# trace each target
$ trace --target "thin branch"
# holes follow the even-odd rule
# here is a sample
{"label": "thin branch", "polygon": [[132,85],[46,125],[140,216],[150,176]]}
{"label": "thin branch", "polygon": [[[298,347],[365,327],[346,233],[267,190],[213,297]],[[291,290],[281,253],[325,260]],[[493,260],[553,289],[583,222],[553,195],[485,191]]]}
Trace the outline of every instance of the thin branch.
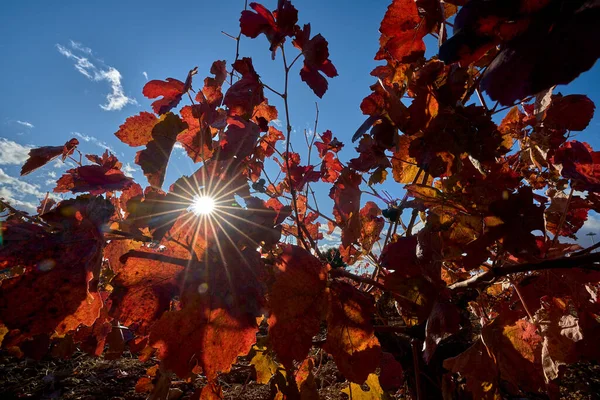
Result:
{"label": "thin branch", "polygon": [[298,227],[297,232],[300,243],[304,244],[304,248],[308,248],[303,239],[303,235],[300,218],[298,213],[297,196],[290,173],[290,165],[289,160],[292,128],[290,122],[290,117],[288,99],[289,68],[287,64],[284,48],[282,45],[281,49],[285,72],[284,94],[283,97],[286,116],[287,133],[286,138],[286,156],[285,158],[287,174],[292,199],[292,203],[296,221]]}
{"label": "thin branch", "polygon": [[147,236],[126,232],[114,229],[110,229],[105,232],[106,233],[114,235],[117,235],[127,239],[131,239],[143,242],[151,242],[154,240],[153,239]]}
{"label": "thin branch", "polygon": [[544,261],[537,263],[528,263],[512,265],[501,267],[492,268],[485,272],[449,286],[451,290],[463,289],[481,287],[487,286],[497,280],[497,278],[517,273],[564,268],[578,268],[596,270],[600,270],[600,265],[594,264],[600,261],[600,253],[586,254],[588,255],[565,257]]}

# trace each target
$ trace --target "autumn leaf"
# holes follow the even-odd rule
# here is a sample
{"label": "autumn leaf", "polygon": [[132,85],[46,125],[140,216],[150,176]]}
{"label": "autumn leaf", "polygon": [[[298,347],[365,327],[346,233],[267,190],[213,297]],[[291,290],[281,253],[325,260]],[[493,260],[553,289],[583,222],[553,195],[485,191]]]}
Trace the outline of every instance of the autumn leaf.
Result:
{"label": "autumn leaf", "polygon": [[48,146],[31,149],[29,152],[29,157],[21,169],[21,176],[26,175],[46,164],[61,155],[64,162],[68,156],[72,154],[79,143],[77,139],[74,138],[66,142],[64,146]]}
{"label": "autumn leaf", "polygon": [[185,83],[173,78],[167,78],[167,81],[153,80],[147,82],[142,91],[143,95],[151,99],[162,97],[162,98],[153,102],[152,107],[156,114],[161,115],[168,113],[173,108],[177,106],[181,100],[182,96],[190,90],[193,75],[197,74],[197,67],[189,71]]}
{"label": "autumn leaf", "polygon": [[168,113],[152,128],[152,139],[147,143],[146,148],[137,152],[135,162],[141,167],[151,186],[160,188],[163,183],[169,158],[179,133],[186,129],[186,125],[176,114]]}
{"label": "autumn leaf", "polygon": [[384,220],[381,216],[381,209],[373,202],[369,200],[360,211],[361,237],[360,239],[361,245],[364,251],[369,252],[375,243],[379,240],[380,234],[385,224]]}
{"label": "autumn leaf", "polygon": [[101,158],[96,156],[89,155],[85,156],[96,165],[86,165],[71,169],[58,180],[54,192],[58,193],[73,192],[71,193],[88,192],[93,195],[97,195],[115,191],[123,191],[133,185],[133,179],[125,176],[121,169],[122,165],[115,156],[106,151]]}
{"label": "autumn leaf", "polygon": [[361,180],[360,175],[348,168],[344,168],[340,176],[334,184],[328,196],[334,200],[334,208],[333,212],[337,223],[342,229],[342,246],[347,247],[356,241],[360,236],[360,199],[361,193],[359,187]]}
{"label": "autumn leaf", "polygon": [[115,134],[122,142],[129,145],[129,146],[136,147],[145,145],[152,140],[152,131],[154,127],[159,120],[154,114],[147,112],[141,112],[140,114],[127,118],[125,122],[121,125],[119,129]]}
{"label": "autumn leaf", "polygon": [[314,144],[317,149],[318,149],[320,158],[324,158],[329,151],[336,153],[340,151],[344,146],[337,138],[333,138],[333,134],[329,129],[320,136],[322,141],[316,141]]}
{"label": "autumn leaf", "polygon": [[389,396],[385,393],[380,384],[378,376],[375,374],[369,374],[369,375],[365,383],[369,390],[363,390],[363,385],[351,382],[348,388],[343,389],[341,392],[349,396],[349,398],[356,400],[384,400],[389,399]]}
{"label": "autumn leaf", "polygon": [[544,119],[544,124],[547,124],[556,129],[565,129],[571,131],[583,131],[588,126],[594,115],[595,107],[594,103],[585,95],[571,95],[565,96],[557,95],[552,97],[552,101],[546,112],[546,116]]}
{"label": "autumn leaf", "polygon": [[260,132],[260,128],[254,122],[247,121],[240,117],[231,117],[227,119],[227,128],[220,135],[219,149],[216,157],[220,160],[226,160],[235,156],[239,159],[243,159],[252,153],[256,145]]}
{"label": "autumn leaf", "polygon": [[416,3],[412,0],[394,0],[387,10],[380,27],[380,48],[375,58],[376,60],[380,60],[384,59],[392,61],[397,61],[405,63],[415,61],[424,55],[425,51],[425,45],[422,38],[428,33],[427,28],[421,22]]}
{"label": "autumn leaf", "polygon": [[593,151],[590,145],[584,142],[570,141],[563,144],[556,152],[553,159],[553,162],[562,166],[561,175],[567,179],[571,179],[573,188],[580,190],[587,190],[595,192],[600,191],[600,153]]}
{"label": "autumn leaf", "polygon": [[265,100],[263,87],[250,58],[243,58],[233,63],[233,68],[241,75],[241,79],[234,83],[227,91],[224,98],[223,104],[228,107],[228,116],[244,116],[248,118],[252,115],[254,108],[259,105]]}
{"label": "autumn leaf", "polygon": [[0,323],[10,329],[17,329],[21,332],[12,338],[14,345],[24,340],[39,335],[56,333],[64,334],[77,328],[80,324],[91,326],[99,315],[102,304],[97,288],[101,264],[104,242],[101,231],[114,211],[110,202],[98,197],[82,196],[77,198],[63,201],[53,210],[43,215],[44,219],[57,230],[49,232],[29,222],[10,221],[2,226],[4,244],[0,249],[0,264],[3,268],[20,264],[24,270],[22,274],[2,281],[0,289]]}
{"label": "autumn leaf", "polygon": [[310,38],[311,29],[310,24],[306,24],[301,31],[299,27],[296,27],[295,38],[293,42],[294,46],[300,50],[304,56],[304,65],[300,72],[300,77],[313,91],[318,97],[322,98],[328,88],[328,84],[327,80],[321,73],[330,78],[332,78],[338,75],[336,68],[329,59],[328,43],[322,35],[318,34]]}
{"label": "autumn leaf", "polygon": [[382,351],[378,340],[375,336],[370,317],[374,311],[374,305],[371,297],[359,291],[348,283],[336,282],[330,286],[328,294],[329,300],[329,308],[327,316],[327,324],[328,328],[327,341],[323,349],[332,355],[340,372],[351,382],[362,384],[379,365]]}
{"label": "autumn leaf", "polygon": [[287,367],[291,367],[294,360],[299,361],[304,359],[312,345],[312,337],[318,333],[322,316],[325,299],[326,276],[324,268],[319,260],[302,248],[291,245],[282,246],[282,253],[276,263],[275,280],[268,292],[271,313],[269,319],[269,333],[272,345],[280,361]]}
{"label": "autumn leaf", "polygon": [[245,10],[241,12],[240,23],[241,33],[247,37],[255,38],[264,33],[271,44],[270,49],[274,56],[276,49],[284,43],[286,37],[291,37],[294,33],[294,28],[298,20],[298,12],[290,1],[286,0],[278,1],[278,8],[272,13],[262,5],[257,3],[250,3],[249,6],[255,11]]}

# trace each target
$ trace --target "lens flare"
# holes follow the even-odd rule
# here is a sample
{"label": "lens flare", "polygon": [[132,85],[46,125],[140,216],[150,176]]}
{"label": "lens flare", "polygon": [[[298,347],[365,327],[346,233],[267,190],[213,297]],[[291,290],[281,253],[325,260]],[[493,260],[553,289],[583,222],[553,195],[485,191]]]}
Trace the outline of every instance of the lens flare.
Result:
{"label": "lens flare", "polygon": [[191,207],[192,212],[197,215],[209,215],[214,211],[215,207],[215,200],[208,196],[196,196],[193,200]]}

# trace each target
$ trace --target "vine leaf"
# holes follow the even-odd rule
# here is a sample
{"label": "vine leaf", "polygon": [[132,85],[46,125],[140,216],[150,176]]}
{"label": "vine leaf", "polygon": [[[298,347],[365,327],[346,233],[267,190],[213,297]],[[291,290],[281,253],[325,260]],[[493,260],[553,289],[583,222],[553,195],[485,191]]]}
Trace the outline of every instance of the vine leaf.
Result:
{"label": "vine leaf", "polygon": [[424,56],[425,50],[425,45],[422,39],[428,32],[419,15],[415,1],[411,0],[394,0],[388,8],[380,26],[381,37],[380,38],[380,48],[375,58],[377,60],[391,60],[406,63],[412,62]]}
{"label": "vine leaf", "polygon": [[68,156],[72,154],[79,143],[77,139],[73,138],[67,142],[62,146],[48,146],[31,149],[29,152],[29,157],[21,169],[21,176],[26,175],[39,168],[56,158],[62,155],[62,161],[65,161]]}
{"label": "vine leaf", "polygon": [[187,124],[182,121],[179,116],[172,113],[167,113],[152,129],[152,139],[146,144],[146,148],[137,152],[135,162],[141,167],[144,174],[148,179],[150,185],[157,188],[161,187],[164,181],[167,166],[170,156],[178,135],[187,128]]}
{"label": "vine leaf", "polygon": [[70,192],[74,193],[83,192],[88,192],[93,195],[99,195],[107,192],[122,191],[132,186],[134,182],[132,178],[125,176],[121,169],[122,165],[115,156],[110,154],[107,150],[102,157],[90,155],[85,156],[96,165],[87,165],[68,170],[62,177],[58,179],[54,192],[61,193]]}
{"label": "vine leaf", "polygon": [[322,35],[318,34],[310,38],[311,29],[309,24],[305,24],[301,31],[297,26],[293,43],[295,47],[302,51],[304,58],[304,65],[300,72],[300,77],[313,91],[318,97],[322,98],[328,88],[328,84],[327,80],[321,73],[330,78],[332,78],[338,75],[336,68],[329,59],[328,43]]}
{"label": "vine leaf", "polygon": [[147,82],[142,91],[143,95],[151,99],[162,97],[162,98],[153,102],[152,107],[156,114],[161,115],[168,113],[173,108],[177,106],[181,100],[182,96],[190,90],[192,82],[192,78],[197,72],[197,66],[194,69],[190,70],[185,82],[182,82],[173,78],[167,78],[166,81],[154,80]]}
{"label": "vine leaf", "polygon": [[282,248],[282,253],[276,263],[275,280],[269,289],[268,294],[271,313],[268,321],[269,325],[269,333],[273,348],[282,364],[287,367],[293,367],[293,361],[304,360],[312,346],[312,337],[318,333],[324,310],[326,279],[325,270],[320,261],[307,251],[297,246],[287,245]]}
{"label": "vine leaf", "polygon": [[289,0],[278,1],[278,8],[271,13],[267,8],[260,4],[256,3],[250,3],[249,5],[255,12],[248,10],[241,11],[240,23],[241,33],[246,36],[254,38],[264,33],[271,45],[270,48],[274,56],[277,48],[283,44],[286,37],[291,37],[294,33],[294,28],[298,20],[298,12]]}
{"label": "vine leaf", "polygon": [[362,384],[379,365],[382,351],[378,340],[375,336],[373,327],[370,320],[375,307],[372,298],[346,283],[336,282],[330,286],[328,294],[329,300],[329,307],[327,318],[328,334],[324,350],[331,354],[340,372],[351,382]]}

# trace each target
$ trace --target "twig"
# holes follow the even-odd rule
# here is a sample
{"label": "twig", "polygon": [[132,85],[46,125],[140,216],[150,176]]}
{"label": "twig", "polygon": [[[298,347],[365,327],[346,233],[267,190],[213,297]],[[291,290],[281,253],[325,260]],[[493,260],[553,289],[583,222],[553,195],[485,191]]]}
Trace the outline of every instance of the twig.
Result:
{"label": "twig", "polygon": [[565,268],[578,268],[596,270],[600,270],[600,266],[592,264],[600,261],[600,253],[593,253],[580,256],[563,257],[557,259],[547,260],[537,263],[528,263],[512,265],[501,267],[492,268],[485,272],[449,286],[451,290],[472,288],[486,286],[494,282],[497,278],[516,273]]}
{"label": "twig", "polygon": [[291,134],[292,128],[290,123],[290,119],[288,99],[289,68],[287,64],[284,48],[282,45],[281,49],[285,72],[284,93],[283,97],[286,116],[287,133],[286,138],[286,155],[285,160],[286,164],[287,174],[295,217],[298,228],[298,238],[305,248],[309,248],[304,242],[302,230],[300,226],[301,223],[298,212],[296,189],[294,188],[292,179],[290,173],[290,165],[289,160],[290,152]]}
{"label": "twig", "polygon": [[139,241],[148,243],[153,241],[153,239],[149,237],[132,233],[122,231],[114,229],[110,229],[105,232],[107,233],[115,235],[121,236],[124,238],[131,239]]}

